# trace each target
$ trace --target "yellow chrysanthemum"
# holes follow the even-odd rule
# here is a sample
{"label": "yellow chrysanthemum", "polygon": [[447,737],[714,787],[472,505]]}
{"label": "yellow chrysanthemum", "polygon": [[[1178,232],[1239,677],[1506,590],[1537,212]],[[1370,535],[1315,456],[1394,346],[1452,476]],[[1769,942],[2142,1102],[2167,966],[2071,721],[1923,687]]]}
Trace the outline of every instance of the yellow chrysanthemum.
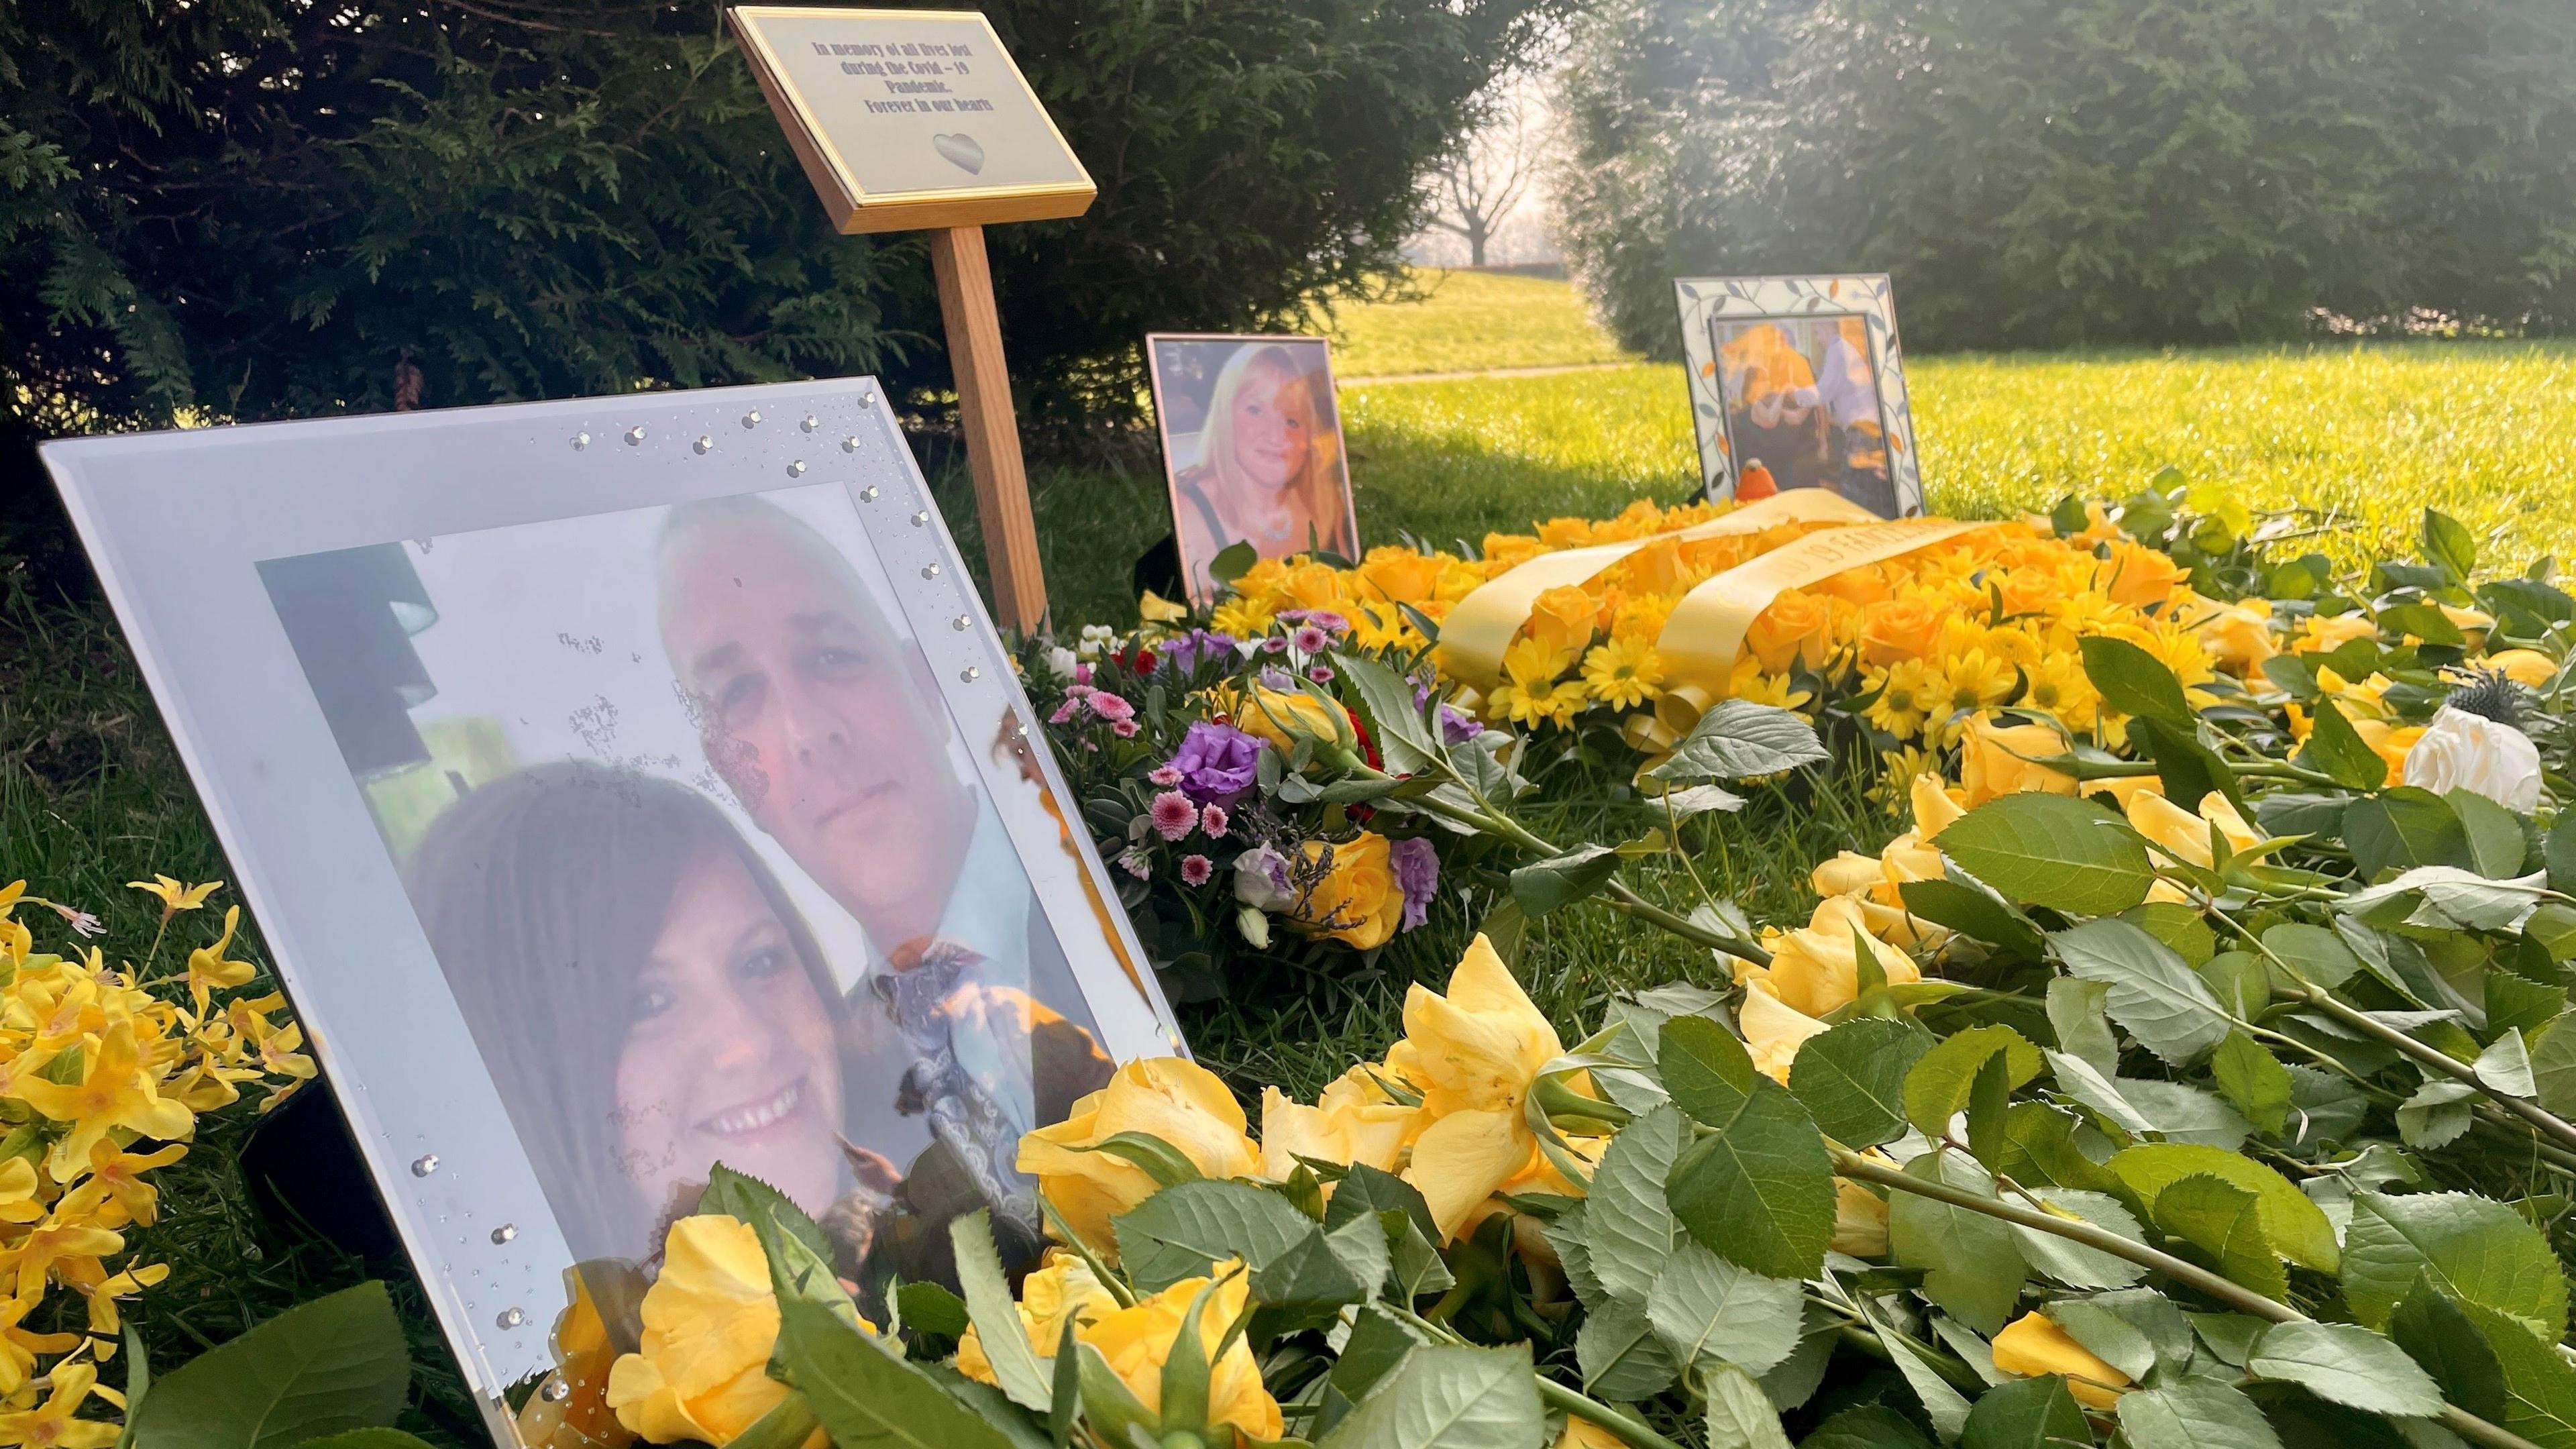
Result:
{"label": "yellow chrysanthemum", "polygon": [[1583,677],[1592,698],[1617,709],[1631,709],[1660,695],[1665,672],[1661,656],[1651,645],[1640,642],[1616,640],[1590,649],[1584,660]]}

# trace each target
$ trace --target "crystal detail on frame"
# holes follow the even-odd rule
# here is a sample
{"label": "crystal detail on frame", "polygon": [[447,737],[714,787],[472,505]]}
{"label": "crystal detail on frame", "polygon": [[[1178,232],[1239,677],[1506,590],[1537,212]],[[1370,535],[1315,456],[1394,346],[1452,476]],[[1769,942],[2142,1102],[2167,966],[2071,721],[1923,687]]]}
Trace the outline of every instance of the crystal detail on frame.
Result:
{"label": "crystal detail on frame", "polygon": [[859,497],[862,502],[873,502],[880,496],[881,490],[877,485],[870,485],[860,490]]}
{"label": "crystal detail on frame", "polygon": [[960,615],[952,618],[952,629],[962,633],[971,627],[970,616]]}
{"label": "crystal detail on frame", "polygon": [[518,1233],[516,1224],[506,1223],[492,1230],[490,1237],[494,1245],[505,1245],[514,1240]]}
{"label": "crystal detail on frame", "polygon": [[440,1164],[440,1160],[435,1153],[423,1155],[413,1161],[411,1171],[417,1177],[425,1178],[435,1172]]}
{"label": "crystal detail on frame", "polygon": [[631,446],[639,446],[646,438],[646,429],[641,425],[637,425],[630,428],[625,434],[625,441]]}
{"label": "crystal detail on frame", "polygon": [[746,429],[754,428],[762,421],[762,416],[756,409],[746,413],[741,420],[741,425]]}
{"label": "crystal detail on frame", "polygon": [[911,524],[916,527],[921,527],[926,525],[930,518],[929,511],[916,511],[910,518]]}
{"label": "crystal detail on frame", "polygon": [[941,566],[936,563],[923,566],[920,572],[923,579],[936,579],[941,572]]}
{"label": "crystal detail on frame", "polygon": [[800,431],[811,433],[817,430],[820,421],[814,415],[808,414],[799,423]]}
{"label": "crystal detail on frame", "polygon": [[558,1376],[549,1378],[540,1391],[542,1397],[549,1402],[560,1403],[570,1396],[571,1386]]}
{"label": "crystal detail on frame", "polygon": [[585,431],[574,434],[571,439],[571,446],[576,450],[586,449],[592,439],[590,435]]}
{"label": "crystal detail on frame", "polygon": [[961,678],[964,682],[973,683],[980,679],[981,675],[980,667],[969,666],[961,672]]}
{"label": "crystal detail on frame", "polygon": [[502,1311],[496,1318],[497,1325],[503,1329],[516,1329],[526,1320],[523,1310],[515,1306]]}
{"label": "crystal detail on frame", "polygon": [[701,435],[693,445],[695,452],[701,455],[711,452],[713,447],[712,437],[707,435]]}
{"label": "crystal detail on frame", "polygon": [[853,435],[844,438],[840,445],[843,452],[854,454],[859,448],[859,439]]}
{"label": "crystal detail on frame", "polygon": [[801,460],[791,461],[786,470],[790,476],[802,476],[807,470],[807,464]]}

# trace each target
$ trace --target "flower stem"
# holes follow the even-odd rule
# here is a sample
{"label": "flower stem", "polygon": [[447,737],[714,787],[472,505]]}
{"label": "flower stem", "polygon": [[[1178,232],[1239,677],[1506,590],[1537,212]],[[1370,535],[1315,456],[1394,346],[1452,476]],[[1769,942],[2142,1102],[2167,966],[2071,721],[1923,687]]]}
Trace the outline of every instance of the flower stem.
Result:
{"label": "flower stem", "polygon": [[2576,1148],[2576,1127],[2536,1104],[2495,1090],[2479,1079],[2473,1066],[2378,1020],[2302,980],[2293,994],[2300,1000],[2349,1027],[2394,1048],[2420,1064],[2478,1089],[2504,1110],[2513,1113],[2562,1147]]}
{"label": "flower stem", "polygon": [[[1828,1143],[1835,1173],[1843,1177],[1911,1193],[2074,1241],[2173,1278],[2236,1310],[2275,1323],[2312,1321],[2295,1309],[2184,1260],[2085,1221],[2055,1216],[1910,1175],[1896,1167]],[[2496,1449],[2538,1449],[2529,1440],[2447,1403],[2437,1421],[2465,1439]]]}
{"label": "flower stem", "polygon": [[1615,1434],[1637,1449],[1682,1449],[1674,1441],[1656,1432],[1637,1418],[1603,1404],[1540,1374],[1535,1378],[1542,1402],[1565,1413],[1588,1420]]}

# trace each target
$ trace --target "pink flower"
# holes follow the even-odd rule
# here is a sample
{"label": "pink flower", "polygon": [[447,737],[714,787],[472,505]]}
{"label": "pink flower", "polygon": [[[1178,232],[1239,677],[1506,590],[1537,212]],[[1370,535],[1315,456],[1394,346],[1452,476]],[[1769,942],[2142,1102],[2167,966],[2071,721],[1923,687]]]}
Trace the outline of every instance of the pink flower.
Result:
{"label": "pink flower", "polygon": [[1181,861],[1180,873],[1183,884],[1194,887],[1204,885],[1212,878],[1213,864],[1207,856],[1193,853],[1185,856]]}
{"label": "pink flower", "polygon": [[1117,863],[1138,880],[1151,878],[1151,862],[1141,849],[1131,847],[1117,856]]}
{"label": "pink flower", "polygon": [[1166,790],[1154,798],[1149,808],[1150,820],[1155,831],[1168,841],[1178,841],[1189,833],[1199,820],[1199,812],[1194,802],[1186,795],[1177,790]]}
{"label": "pink flower", "polygon": [[1308,678],[1317,683],[1329,683],[1335,678],[1335,672],[1327,665],[1317,664],[1312,666],[1306,671]]}
{"label": "pink flower", "polygon": [[1329,646],[1331,639],[1325,630],[1312,624],[1307,624],[1296,629],[1292,636],[1293,646],[1302,653],[1311,654],[1321,652]]}
{"label": "pink flower", "polygon": [[1156,786],[1171,787],[1180,785],[1183,780],[1182,773],[1172,765],[1167,764],[1150,771],[1147,779]]}
{"label": "pink flower", "polygon": [[1229,817],[1223,806],[1212,803],[1204,806],[1200,816],[1200,827],[1210,838],[1224,838],[1230,825]]}
{"label": "pink flower", "polygon": [[1061,725],[1068,723],[1080,707],[1080,700],[1076,697],[1067,697],[1049,717],[1049,724]]}
{"label": "pink flower", "polygon": [[1121,738],[1134,738],[1142,728],[1133,718],[1117,720],[1111,727],[1114,734]]}
{"label": "pink flower", "polygon": [[1085,698],[1085,702],[1092,712],[1104,720],[1115,722],[1133,719],[1134,706],[1121,696],[1105,691],[1093,690]]}

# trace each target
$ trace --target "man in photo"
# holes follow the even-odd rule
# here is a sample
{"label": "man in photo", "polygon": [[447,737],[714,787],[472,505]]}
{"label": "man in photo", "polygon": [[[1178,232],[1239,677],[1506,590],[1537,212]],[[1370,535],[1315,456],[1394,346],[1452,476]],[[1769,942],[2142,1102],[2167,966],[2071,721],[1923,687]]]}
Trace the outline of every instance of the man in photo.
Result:
{"label": "man in photo", "polygon": [[998,813],[951,759],[949,721],[921,651],[901,638],[846,557],[801,520],[754,496],[682,504],[666,520],[656,549],[660,632],[676,682],[694,713],[708,762],[759,828],[865,929],[873,957],[863,987],[894,1023],[912,1057],[897,1105],[926,1115],[935,1145],[910,1167],[902,1187],[908,1209],[892,1246],[905,1278],[946,1277],[946,1220],[985,1205],[1016,1248],[1035,1248],[1039,1219],[1031,1185],[1013,1167],[1020,1134],[1064,1117],[1076,1098],[1105,1084],[1112,1064],[1063,1007],[1087,1017],[1064,952],[1047,922]]}

